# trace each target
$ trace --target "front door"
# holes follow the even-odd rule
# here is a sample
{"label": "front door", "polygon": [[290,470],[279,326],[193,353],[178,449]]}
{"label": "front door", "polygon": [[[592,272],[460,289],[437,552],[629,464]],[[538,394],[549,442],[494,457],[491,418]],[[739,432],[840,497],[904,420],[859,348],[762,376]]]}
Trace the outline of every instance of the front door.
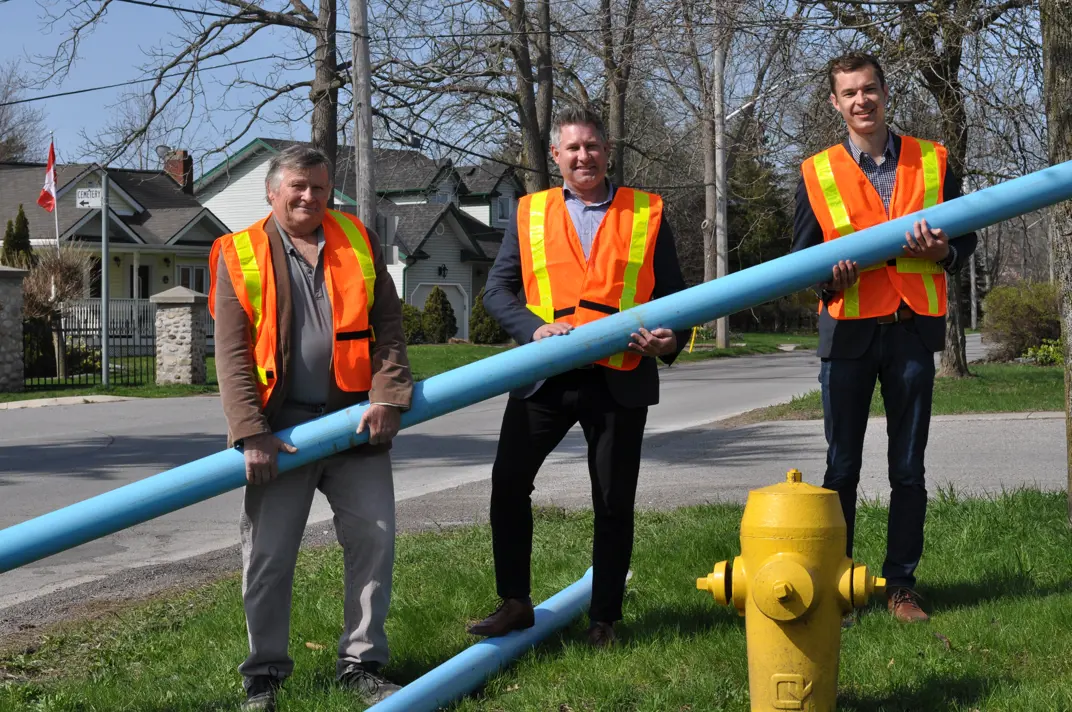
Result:
{"label": "front door", "polygon": [[150,265],[139,265],[138,272],[138,280],[134,279],[134,267],[131,265],[128,272],[129,282],[129,298],[148,299],[150,295]]}

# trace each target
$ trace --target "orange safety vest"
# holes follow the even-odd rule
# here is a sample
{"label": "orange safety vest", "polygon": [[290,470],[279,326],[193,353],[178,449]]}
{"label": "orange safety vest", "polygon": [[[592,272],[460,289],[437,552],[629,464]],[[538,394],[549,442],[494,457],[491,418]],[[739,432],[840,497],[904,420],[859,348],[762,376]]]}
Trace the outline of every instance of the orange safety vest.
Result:
{"label": "orange safety vest", "polygon": [[[562,189],[556,188],[521,197],[519,202],[517,224],[527,307],[546,322],[562,321],[579,326],[649,301],[655,284],[653,257],[662,214],[662,201],[659,196],[628,188],[615,188],[615,195],[597,231],[587,260],[566,206]],[[641,355],[624,351],[596,363],[617,370],[632,370],[640,364]]]}
{"label": "orange safety vest", "polygon": [[[947,158],[946,148],[938,144],[904,135],[902,142],[888,214],[879,195],[848,150],[839,144],[809,158],[801,166],[811,207],[823,231],[824,241],[829,241],[918,211],[942,202]],[[918,315],[945,316],[947,285],[944,269],[933,261],[917,258],[899,257],[885,264],[864,268],[856,284],[840,293],[827,305],[830,315],[837,319],[858,319],[890,315],[897,311],[902,301]]]}
{"label": "orange safety vest", "polygon": [[[372,377],[371,344],[375,337],[368,318],[374,302],[375,269],[371,243],[365,226],[354,216],[329,209],[324,220],[324,275],[332,309],[333,333],[333,368],[337,387],[346,392],[364,392],[370,390]],[[236,294],[249,319],[255,366],[255,375],[262,406],[266,405],[277,382],[278,336],[276,282],[265,224],[272,219],[270,215],[244,231],[222,236],[214,242],[210,255],[209,309],[214,318],[217,263],[221,252]]]}

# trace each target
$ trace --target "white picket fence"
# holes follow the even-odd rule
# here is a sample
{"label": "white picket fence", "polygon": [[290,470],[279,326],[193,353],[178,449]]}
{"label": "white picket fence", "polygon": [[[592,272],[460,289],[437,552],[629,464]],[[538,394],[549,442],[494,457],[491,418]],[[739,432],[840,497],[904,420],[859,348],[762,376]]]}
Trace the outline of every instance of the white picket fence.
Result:
{"label": "white picket fence", "polygon": [[[148,353],[153,353],[155,341],[155,305],[146,299],[109,299],[109,332],[112,338],[125,339],[126,343]],[[94,332],[99,336],[101,324],[101,299],[82,299],[65,302],[62,309],[64,330],[68,333],[73,332],[83,334],[85,338],[91,338]],[[205,329],[210,353],[214,351],[214,322],[205,310]],[[100,342],[98,337],[93,343]]]}

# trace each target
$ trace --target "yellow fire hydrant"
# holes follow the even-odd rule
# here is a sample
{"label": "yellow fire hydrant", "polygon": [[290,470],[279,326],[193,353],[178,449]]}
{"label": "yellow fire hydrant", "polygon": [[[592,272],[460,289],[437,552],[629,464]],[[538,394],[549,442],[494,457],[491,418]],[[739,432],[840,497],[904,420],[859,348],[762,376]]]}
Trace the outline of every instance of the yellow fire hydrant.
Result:
{"label": "yellow fire hydrant", "polygon": [[865,604],[871,595],[884,590],[885,580],[871,575],[865,565],[858,565],[846,556],[846,526],[837,493],[802,482],[801,472],[791,469],[786,482],[750,491],[741,524],[741,556],[716,564],[713,573],[697,580],[697,589],[710,592],[718,603],[733,605],[745,619],[752,712],[795,710],[803,712],[830,712],[835,710],[840,646],[841,621],[844,615]]}

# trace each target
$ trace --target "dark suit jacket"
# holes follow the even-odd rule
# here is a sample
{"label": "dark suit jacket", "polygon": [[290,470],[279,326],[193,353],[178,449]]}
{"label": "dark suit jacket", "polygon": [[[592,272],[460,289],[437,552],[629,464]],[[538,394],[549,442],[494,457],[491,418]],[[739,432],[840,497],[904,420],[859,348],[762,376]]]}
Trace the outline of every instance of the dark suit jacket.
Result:
{"label": "dark suit jacket", "polygon": [[[526,307],[516,219],[507,228],[499,253],[489,273],[483,299],[485,308],[501,325],[517,343],[523,345],[532,341],[533,334],[545,322]],[[658,369],[654,358],[644,356],[636,369],[626,371],[597,367],[596,371],[602,374],[615,401],[623,407],[642,407],[656,404],[659,399]],[[652,295],[653,300],[681,290],[686,287],[679,265],[673,233],[664,214],[656,240],[653,258],[655,283]],[[686,343],[690,333],[686,330],[676,332],[678,350],[660,358],[667,364],[671,364]],[[537,381],[530,385],[510,392],[512,397],[528,398],[539,389],[544,381]],[[569,239],[567,235],[548,233],[547,240]]]}
{"label": "dark suit jacket", "polygon": [[[871,341],[877,324],[877,319],[837,320],[830,316],[828,310],[823,309],[818,319],[819,333],[818,355],[823,358],[860,358]],[[794,222],[794,230],[791,253],[823,243],[822,230],[812,209],[802,176],[797,189]],[[913,319],[915,327],[925,345],[933,351],[943,351],[945,343],[945,317],[917,316]],[[956,260],[945,268],[953,276],[965,265],[976,248],[978,236],[973,232],[959,237],[951,243],[956,252]],[[943,203],[961,196],[960,178],[947,170],[943,190]],[[891,132],[896,152],[900,155],[901,137]],[[817,285],[815,289],[820,299],[824,298],[822,287]],[[847,139],[843,144],[850,151]]]}

